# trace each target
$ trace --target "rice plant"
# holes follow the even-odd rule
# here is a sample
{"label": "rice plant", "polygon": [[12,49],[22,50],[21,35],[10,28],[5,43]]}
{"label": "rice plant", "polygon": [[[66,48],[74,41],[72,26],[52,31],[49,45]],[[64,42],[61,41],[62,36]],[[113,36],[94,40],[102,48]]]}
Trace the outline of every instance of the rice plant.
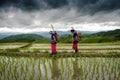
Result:
{"label": "rice plant", "polygon": [[[10,49],[6,48],[5,49],[1,48],[0,50],[1,54],[2,52],[11,52],[11,55],[14,52],[18,52],[21,54],[20,52],[22,51],[23,56],[13,56],[5,55],[7,56],[0,55],[0,80],[120,80],[120,58],[118,57],[111,57],[113,56],[108,57],[100,55],[100,53],[104,54],[109,55],[119,54],[120,50],[120,46],[115,44],[110,43],[102,44],[80,44],[79,46],[79,50],[80,54],[87,53],[85,54],[94,53],[95,53],[101,56],[98,57],[94,57],[90,56],[89,57],[83,56],[78,56],[74,54],[70,44],[57,44],[60,45],[56,48],[58,49],[58,54],[54,56],[55,55],[52,56],[46,55],[49,51],[50,48],[48,44],[36,44],[34,43],[29,46],[27,46],[27,49],[20,48],[20,49],[13,46],[15,48]],[[30,55],[37,53],[44,54],[47,56],[43,56],[41,57],[35,56],[25,57],[24,54],[25,53],[27,53]],[[66,53],[70,56],[64,55],[62,56],[62,53]],[[3,46],[5,47],[3,43],[1,46]],[[60,53],[59,52],[60,50],[62,52]],[[20,46],[22,45],[23,46],[21,43]],[[61,55],[61,56],[59,56],[59,54]]]}
{"label": "rice plant", "polygon": [[66,57],[57,58],[53,57],[49,58],[44,57],[40,58],[32,57],[16,57],[4,56],[0,56],[0,79],[3,80],[27,80],[34,80],[32,79],[39,80],[43,80],[41,79],[48,80],[52,79],[57,80],[67,80],[65,79],[74,80],[78,80],[76,79],[85,80],[103,80],[101,79],[108,80],[118,80],[120,79],[119,74],[120,76],[120,58],[116,58],[112,57],[111,58],[97,57],[75,57],[77,58],[69,57],[70,58]]}

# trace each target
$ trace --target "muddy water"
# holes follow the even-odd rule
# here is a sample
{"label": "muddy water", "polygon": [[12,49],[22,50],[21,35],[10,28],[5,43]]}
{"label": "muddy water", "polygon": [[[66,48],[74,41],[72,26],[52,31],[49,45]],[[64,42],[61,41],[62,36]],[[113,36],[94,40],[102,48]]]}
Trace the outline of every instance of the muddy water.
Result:
{"label": "muddy water", "polygon": [[120,58],[104,58],[100,57],[94,58],[87,57],[67,58],[59,58],[53,57],[49,58],[45,57],[41,58],[23,57],[12,57],[0,56],[0,80],[118,80],[120,79],[119,74],[120,76]]}

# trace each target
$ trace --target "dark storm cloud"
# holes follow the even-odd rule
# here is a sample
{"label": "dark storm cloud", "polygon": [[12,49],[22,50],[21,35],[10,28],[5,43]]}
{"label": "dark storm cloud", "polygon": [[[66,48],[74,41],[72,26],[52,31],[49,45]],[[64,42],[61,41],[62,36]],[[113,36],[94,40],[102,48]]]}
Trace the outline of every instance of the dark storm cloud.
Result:
{"label": "dark storm cloud", "polygon": [[0,0],[0,8],[8,7],[13,6],[11,7],[16,7],[26,11],[36,10],[47,9],[53,9],[57,8],[66,7],[69,9],[70,8],[74,8],[78,10],[79,11],[89,13],[87,12],[91,13],[95,13],[100,11],[104,11],[108,12],[106,11],[111,11],[115,10],[120,9],[120,4],[119,6],[120,0]]}
{"label": "dark storm cloud", "polygon": [[94,15],[94,13],[103,11],[106,12],[114,11],[115,10],[120,9],[120,4],[119,6],[120,0],[67,0],[69,1],[69,5],[81,12],[86,13],[93,13]]}
{"label": "dark storm cloud", "polygon": [[[34,28],[35,29],[42,28],[49,29],[49,28],[51,24],[55,25],[55,28],[60,29],[70,29],[72,25],[73,26],[77,26],[75,27],[81,30],[83,28],[83,30],[98,30],[102,28],[102,30],[113,29],[115,29],[120,28],[120,7],[119,2],[120,4],[120,0],[0,0],[0,31],[4,30],[5,29],[13,29],[11,30],[22,28],[30,29]],[[81,26],[82,28],[80,28]]]}
{"label": "dark storm cloud", "polygon": [[1,0],[0,2],[0,6],[1,8],[12,7],[10,6],[14,7],[19,8],[26,11],[36,10],[47,9],[51,9],[49,8],[53,9],[51,8],[57,8],[61,7],[65,5],[67,5],[67,1],[65,0]]}

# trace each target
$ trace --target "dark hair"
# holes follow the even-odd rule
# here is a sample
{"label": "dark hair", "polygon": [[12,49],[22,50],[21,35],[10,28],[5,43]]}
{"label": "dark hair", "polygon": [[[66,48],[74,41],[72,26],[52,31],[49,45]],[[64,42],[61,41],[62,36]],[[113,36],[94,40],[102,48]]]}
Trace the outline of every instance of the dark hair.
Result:
{"label": "dark hair", "polygon": [[76,30],[72,29],[71,32],[74,32]]}
{"label": "dark hair", "polygon": [[52,34],[52,31],[50,31],[49,34]]}

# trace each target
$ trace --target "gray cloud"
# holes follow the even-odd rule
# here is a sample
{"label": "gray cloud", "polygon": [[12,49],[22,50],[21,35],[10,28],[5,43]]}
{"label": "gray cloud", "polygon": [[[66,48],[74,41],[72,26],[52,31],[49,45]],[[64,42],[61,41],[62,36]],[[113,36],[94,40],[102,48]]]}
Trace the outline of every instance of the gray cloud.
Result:
{"label": "gray cloud", "polygon": [[59,8],[65,5],[67,5],[67,1],[65,0],[1,0],[0,3],[0,7],[3,8],[12,7],[10,6],[18,8],[25,11],[30,11],[41,10],[48,9]]}
{"label": "gray cloud", "polygon": [[120,9],[119,0],[1,0],[0,3],[0,28],[6,27],[9,28],[30,28],[28,29],[37,28],[49,28],[51,24],[53,24],[58,27],[55,27],[61,29],[65,28],[66,29],[71,27],[71,25],[74,26],[78,25],[77,26],[83,28],[85,28],[80,26],[87,24],[92,24],[90,23],[97,24],[104,27],[105,26],[117,26],[117,29],[120,25],[119,23],[120,21]]}
{"label": "gray cloud", "polygon": [[12,7],[10,6],[15,7],[21,9],[25,11],[39,10],[50,9],[54,9],[64,7],[64,6],[68,8],[73,8],[77,9],[77,10],[85,13],[89,13],[93,14],[97,12],[104,11],[113,11],[119,9],[120,9],[120,4],[119,6],[120,0],[1,0],[0,2],[0,6],[1,8],[8,7]]}
{"label": "gray cloud", "polygon": [[54,9],[41,11],[29,12],[25,12],[15,8],[11,8],[11,9],[6,12],[6,11],[1,12],[0,15],[0,26],[3,27],[5,26],[10,27],[30,27],[28,28],[35,26],[37,27],[42,26],[44,27],[45,25],[47,26],[53,23],[54,24],[58,23],[61,24],[66,24],[66,25],[70,23],[71,24],[88,23],[94,23],[111,22],[119,22],[120,20],[120,15],[119,17],[120,10],[117,10],[110,13],[105,13],[101,12],[93,15],[83,15],[82,13],[78,13],[77,10],[73,9],[69,10],[66,8]]}
{"label": "gray cloud", "polygon": [[94,14],[101,11],[109,12],[112,11],[119,9],[120,9],[120,4],[119,6],[120,1],[118,0],[68,0],[71,6],[73,6],[79,10],[80,11],[84,13]]}

